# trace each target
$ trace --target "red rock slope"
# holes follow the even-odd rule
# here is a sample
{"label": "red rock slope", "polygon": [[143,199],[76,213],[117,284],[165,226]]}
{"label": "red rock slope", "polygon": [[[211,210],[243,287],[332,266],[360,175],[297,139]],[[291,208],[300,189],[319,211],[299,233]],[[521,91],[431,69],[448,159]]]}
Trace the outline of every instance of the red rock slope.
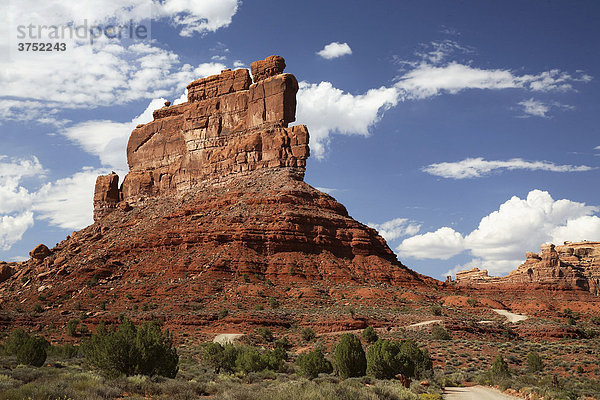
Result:
{"label": "red rock slope", "polygon": [[[17,297],[24,302],[33,304],[41,292],[48,304],[61,303],[64,311],[70,296],[88,304],[122,297],[130,291],[167,304],[174,298],[189,299],[192,294],[200,297],[218,292],[221,283],[236,284],[258,281],[289,285],[304,282],[317,282],[321,285],[344,283],[386,284],[422,287],[436,285],[437,281],[420,275],[402,265],[377,232],[351,218],[344,207],[332,197],[313,188],[303,181],[306,163],[309,154],[307,129],[304,125],[288,126],[295,118],[297,82],[293,75],[283,73],[285,63],[281,57],[274,56],[252,64],[253,84],[247,70],[224,71],[220,74],[192,82],[188,87],[188,102],[155,110],[153,122],[136,127],[130,138],[127,153],[130,170],[120,187],[117,174],[102,176],[97,179],[94,200],[94,224],[72,235],[49,251],[38,251],[27,263],[3,265],[3,279],[7,280],[0,288],[0,301],[9,304]],[[51,305],[45,314],[49,317],[60,310]]]}

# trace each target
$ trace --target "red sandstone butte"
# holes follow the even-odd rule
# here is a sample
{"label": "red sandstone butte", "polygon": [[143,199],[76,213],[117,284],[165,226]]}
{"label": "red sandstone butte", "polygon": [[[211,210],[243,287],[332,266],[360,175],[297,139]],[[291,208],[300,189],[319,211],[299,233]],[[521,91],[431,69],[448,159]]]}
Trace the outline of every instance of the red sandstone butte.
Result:
{"label": "red sandstone butte", "polygon": [[471,270],[458,272],[456,276],[456,284],[463,287],[512,288],[535,289],[540,288],[554,290],[580,290],[587,291],[597,296],[600,295],[600,242],[565,242],[564,245],[543,244],[540,253],[526,252],[526,261],[515,270],[511,271],[509,275],[502,277],[489,277],[487,271],[476,268]]}
{"label": "red sandstone butte", "polygon": [[274,283],[302,282],[341,283],[387,283],[397,285],[436,285],[435,280],[421,276],[402,265],[377,232],[351,218],[344,206],[332,197],[313,188],[303,181],[309,150],[309,133],[305,125],[289,125],[295,121],[297,81],[293,75],[284,73],[285,63],[282,57],[274,56],[252,63],[253,82],[247,69],[224,70],[220,74],[196,80],[188,85],[188,101],[178,105],[167,105],[153,112],[153,121],[139,126],[131,133],[127,148],[129,171],[119,187],[119,177],[114,173],[97,178],[94,199],[94,224],[57,245],[49,259],[35,271],[48,281],[60,277],[61,282],[83,285],[95,276],[105,279],[136,280],[141,276],[161,276],[161,280],[197,276],[208,285],[217,280],[235,281],[241,277],[260,277]]}

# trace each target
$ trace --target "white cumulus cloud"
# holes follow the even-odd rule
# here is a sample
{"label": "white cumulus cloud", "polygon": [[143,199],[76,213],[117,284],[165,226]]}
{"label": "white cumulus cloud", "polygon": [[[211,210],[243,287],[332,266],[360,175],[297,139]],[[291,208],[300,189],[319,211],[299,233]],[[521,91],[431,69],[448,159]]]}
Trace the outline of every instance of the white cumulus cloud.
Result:
{"label": "white cumulus cloud", "polygon": [[[29,41],[43,41],[54,25],[60,31],[64,26],[87,27],[93,31],[92,27],[125,24],[150,29],[150,21],[170,23],[180,28],[181,36],[210,32],[229,25],[240,4],[238,0],[86,0],[74,2],[22,0],[18,2],[9,2],[6,8],[6,18],[10,23],[9,35],[0,36],[0,49],[12,49],[10,56],[0,59],[0,117],[13,120],[32,121],[60,126],[66,123],[55,115],[64,109],[87,108],[125,104],[131,101],[167,97],[183,91],[189,82],[204,75],[206,71],[218,73],[223,65],[215,62],[193,65],[182,63],[175,52],[160,47],[149,37],[144,40],[123,40],[100,35],[91,46],[89,38],[68,37],[60,39],[67,44],[66,51],[47,51],[41,58],[39,52],[16,52],[16,43],[20,41],[17,25],[43,27],[41,38]],[[33,28],[36,38],[40,32]]]}
{"label": "white cumulus cloud", "polygon": [[318,55],[326,59],[332,59],[347,55],[353,54],[350,46],[346,43],[333,42],[325,45],[323,49],[317,52]]}
{"label": "white cumulus cloud", "polygon": [[318,84],[314,84],[302,81],[299,85],[297,115],[297,121],[307,125],[310,131],[311,137],[310,142],[311,150],[317,158],[323,158],[332,133],[347,135],[357,135],[368,136],[370,127],[379,121],[382,112],[396,105],[398,100],[396,89],[384,87],[370,90],[362,94],[354,95],[336,88],[329,82],[322,82]]}
{"label": "white cumulus cloud", "polygon": [[422,225],[404,218],[396,218],[380,224],[370,222],[367,225],[377,230],[382,237],[387,241],[391,241],[406,236],[414,235],[419,232]]}
{"label": "white cumulus cloud", "polygon": [[22,239],[23,234],[31,227],[34,225],[33,212],[23,212],[13,216],[9,215],[4,215],[0,216],[0,249],[5,251],[10,249],[12,245]]}
{"label": "white cumulus cloud", "polygon": [[[36,219],[48,220],[48,224],[66,229],[81,229],[93,222],[93,193],[97,176],[109,173],[110,169],[94,169],[89,166],[69,177],[50,182],[44,183],[47,172],[36,157],[22,158],[10,158],[6,156],[0,156],[0,250],[9,250],[13,244],[21,240],[24,233],[33,226]],[[33,180],[37,189],[29,191],[24,185],[24,180]]]}
{"label": "white cumulus cloud", "polygon": [[35,194],[32,210],[36,212],[36,218],[47,220],[49,224],[65,229],[81,229],[93,223],[93,198],[96,179],[99,175],[107,174],[111,171],[107,169],[96,169],[87,167],[80,171],[69,177],[60,179],[46,184]]}
{"label": "white cumulus cloud", "polygon": [[[472,49],[449,40],[430,44],[430,50],[416,53],[420,60],[414,61],[395,60],[397,63],[406,67],[393,85],[372,89],[362,94],[351,94],[335,87],[329,82],[313,83],[301,82],[298,94],[298,111],[297,121],[308,126],[311,133],[311,150],[318,159],[323,158],[333,134],[368,136],[370,128],[376,124],[387,110],[396,106],[401,102],[421,100],[445,94],[457,94],[466,90],[493,90],[518,89],[528,92],[551,92],[572,90],[575,83],[587,83],[593,78],[579,71],[575,74],[555,69],[540,72],[536,74],[517,74],[509,69],[495,68],[485,69],[454,61],[446,61],[454,52],[471,53]],[[548,107],[568,109],[572,107],[552,102]],[[533,103],[527,103],[530,111],[541,113],[540,108],[536,111]],[[547,117],[549,111],[542,113]]]}
{"label": "white cumulus cloud", "polygon": [[507,69],[483,69],[474,67],[456,62],[451,62],[446,65],[436,65],[423,62],[411,70],[400,76],[395,86],[400,90],[403,98],[411,100],[417,100],[440,95],[444,93],[455,94],[468,89],[493,90],[516,88],[534,91],[564,91],[572,89],[573,82],[586,82],[591,79],[586,75],[577,76],[555,69],[537,74],[518,75]]}
{"label": "white cumulus cloud", "polygon": [[443,227],[433,232],[429,232],[411,237],[404,240],[397,248],[399,255],[411,257],[419,259],[437,259],[446,260],[464,251],[465,247],[465,241],[462,235],[451,228],[447,227]]}
{"label": "white cumulus cloud", "polygon": [[[83,24],[86,20],[89,27],[99,24],[110,22],[125,23],[130,21],[139,22],[152,19],[156,22],[164,21],[181,29],[180,34],[184,36],[190,36],[194,33],[201,33],[210,32],[228,26],[237,12],[240,4],[239,0],[84,0],[74,1],[48,0],[41,2],[34,0],[20,0],[16,2],[9,2],[7,12],[14,24],[59,25],[70,23]],[[27,9],[27,13],[22,12]]]}
{"label": "white cumulus cloud", "polygon": [[0,250],[8,250],[15,243],[21,239],[26,230],[33,226],[34,222],[33,214],[30,209],[33,203],[33,194],[22,185],[23,180],[29,178],[43,177],[46,172],[39,161],[36,157],[24,158],[12,158],[5,156],[0,156]]}
{"label": "white cumulus cloud", "polygon": [[133,129],[139,124],[150,122],[153,118],[152,115],[153,111],[162,107],[166,99],[154,99],[148,106],[144,112],[130,121],[122,123],[109,120],[96,120],[86,121],[69,127],[60,132],[72,141],[80,145],[84,151],[99,157],[102,164],[106,166],[121,170],[128,170],[126,155],[127,143]]}
{"label": "white cumulus cloud", "polygon": [[559,165],[546,161],[529,161],[518,158],[510,159],[505,161],[499,160],[486,160],[480,157],[478,158],[469,158],[456,162],[450,162],[434,163],[422,168],[423,171],[433,175],[445,178],[458,179],[464,179],[479,178],[487,175],[493,172],[498,172],[504,170],[527,170],[534,171],[567,172],[582,172],[594,170],[596,168],[583,165],[576,166],[572,165]]}
{"label": "white cumulus cloud", "polygon": [[500,205],[499,209],[482,218],[478,227],[468,234],[462,234],[449,227],[443,227],[434,232],[430,232],[405,239],[397,248],[398,253],[405,257],[447,259],[466,251],[475,258],[464,269],[476,266],[487,269],[494,274],[506,273],[515,268],[523,261],[526,251],[537,251],[542,243],[551,242],[559,244],[565,241],[600,240],[600,219],[596,214],[600,208],[565,199],[554,200],[548,192],[539,190],[531,190],[525,199],[515,196]]}

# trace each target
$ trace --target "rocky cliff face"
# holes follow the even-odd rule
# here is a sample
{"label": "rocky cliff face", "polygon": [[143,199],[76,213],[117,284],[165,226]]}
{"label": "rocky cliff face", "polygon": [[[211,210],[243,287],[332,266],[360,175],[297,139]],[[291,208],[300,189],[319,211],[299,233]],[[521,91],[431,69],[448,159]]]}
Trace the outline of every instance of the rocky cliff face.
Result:
{"label": "rocky cliff face", "polygon": [[541,251],[537,253],[527,252],[525,262],[507,276],[503,277],[490,277],[486,270],[481,271],[477,268],[467,271],[458,272],[456,276],[456,283],[460,286],[494,286],[498,287],[509,286],[535,287],[539,288],[588,291],[595,295],[600,295],[600,242],[579,242],[575,243],[567,242],[563,245],[545,244],[541,246]]}
{"label": "rocky cliff face", "polygon": [[[342,284],[387,284],[424,287],[437,284],[434,280],[417,274],[403,266],[376,231],[352,219],[345,208],[332,197],[313,188],[303,181],[308,155],[308,130],[304,125],[288,126],[295,118],[297,82],[293,75],[283,73],[285,62],[281,57],[273,56],[252,64],[253,82],[247,70],[224,71],[220,74],[192,82],[188,87],[188,102],[173,106],[169,104],[154,112],[154,121],[137,127],[132,133],[126,150],[130,169],[121,186],[115,173],[97,178],[94,199],[94,224],[70,236],[52,249],[38,246],[28,262],[3,267],[2,278],[18,286],[20,295],[26,297],[29,289],[33,298],[50,286],[56,295],[88,291],[95,301],[105,297],[107,286],[114,293],[126,290],[138,293],[161,291],[190,296],[190,278],[205,285],[199,293],[215,293],[211,288],[222,282],[234,286],[251,282]],[[0,302],[6,301],[4,289],[0,288]],[[21,290],[18,282],[31,282]]]}
{"label": "rocky cliff face", "polygon": [[206,185],[206,182],[226,179],[232,175],[268,168],[288,167],[301,180],[309,153],[307,128],[301,125],[288,128],[288,124],[295,120],[297,81],[293,75],[283,73],[285,63],[282,57],[272,56],[264,60],[253,63],[252,68],[256,80],[253,84],[247,69],[225,70],[221,74],[197,80],[188,85],[188,102],[178,105],[167,105],[153,113],[154,121],[137,127],[132,133],[127,148],[127,154],[130,171],[125,178],[121,189],[117,188],[114,175],[97,178],[95,206],[96,221],[116,208],[116,203],[122,200],[134,205],[148,197],[180,193]]}
{"label": "rocky cliff face", "polygon": [[225,70],[221,74],[197,80],[188,85],[188,102],[155,110],[153,122],[138,126],[132,133],[126,150],[130,169],[120,188],[116,174],[98,177],[94,200],[96,228],[103,232],[116,232],[131,237],[122,243],[110,243],[111,247],[120,249],[120,256],[131,257],[142,249],[153,249],[152,268],[173,268],[181,272],[200,269],[237,274],[264,274],[271,280],[289,279],[293,276],[309,279],[329,279],[338,281],[364,279],[393,283],[421,281],[420,277],[400,264],[383,239],[374,230],[350,218],[345,208],[328,195],[318,191],[303,182],[306,160],[309,156],[308,131],[304,125],[288,126],[295,118],[297,82],[293,75],[284,73],[285,63],[282,57],[273,56],[251,64],[254,82],[246,69]]}

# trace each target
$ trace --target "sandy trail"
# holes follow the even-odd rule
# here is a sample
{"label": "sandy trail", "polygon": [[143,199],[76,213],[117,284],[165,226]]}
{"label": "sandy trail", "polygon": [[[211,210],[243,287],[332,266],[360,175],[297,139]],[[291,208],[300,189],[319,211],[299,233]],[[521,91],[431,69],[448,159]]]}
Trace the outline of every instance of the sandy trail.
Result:
{"label": "sandy trail", "polygon": [[436,320],[432,320],[416,323],[412,324],[407,326],[407,328],[413,328],[420,327],[432,324],[441,324],[442,322],[441,318]]}
{"label": "sandy trail", "polygon": [[528,319],[529,317],[525,315],[516,314],[505,310],[499,309],[493,309],[493,311],[507,318],[509,322],[514,323],[516,323]]}
{"label": "sandy trail", "polygon": [[243,334],[218,334],[213,340],[214,343],[218,343],[222,345],[229,343],[232,343],[243,336],[245,335]]}
{"label": "sandy trail", "polygon": [[445,388],[444,390],[443,399],[448,400],[510,400],[517,399],[517,397],[510,396],[492,388],[489,388],[481,386],[474,386],[472,387],[461,387]]}

